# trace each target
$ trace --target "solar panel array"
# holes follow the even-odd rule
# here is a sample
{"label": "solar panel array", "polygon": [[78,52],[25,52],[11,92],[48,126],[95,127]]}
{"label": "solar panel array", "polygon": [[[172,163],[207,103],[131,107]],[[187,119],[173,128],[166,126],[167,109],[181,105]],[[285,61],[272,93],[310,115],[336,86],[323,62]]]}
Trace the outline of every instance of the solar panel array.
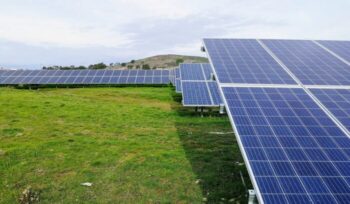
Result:
{"label": "solar panel array", "polygon": [[232,124],[260,203],[349,203],[350,197],[350,97],[350,66],[348,62],[349,42],[337,41],[276,40],[219,39],[205,39],[204,44],[214,71],[215,76]]}
{"label": "solar panel array", "polygon": [[212,70],[210,64],[202,64],[198,63],[196,64],[180,64],[179,71],[181,79],[181,83],[183,99],[183,105],[189,107],[193,106],[196,107],[216,107],[223,103],[222,102],[221,98],[216,81],[211,80]]}
{"label": "solar panel array", "polygon": [[166,69],[162,70],[0,70],[0,84],[6,85],[19,84],[88,84],[169,84],[173,75],[171,71]]}

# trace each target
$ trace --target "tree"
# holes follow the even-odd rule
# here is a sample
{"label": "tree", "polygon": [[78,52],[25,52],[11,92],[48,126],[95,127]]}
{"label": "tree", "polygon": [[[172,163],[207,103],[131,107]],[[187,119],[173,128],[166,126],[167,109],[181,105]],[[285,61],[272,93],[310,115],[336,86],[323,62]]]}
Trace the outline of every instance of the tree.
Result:
{"label": "tree", "polygon": [[124,67],[126,66],[126,63],[121,63],[121,66]]}
{"label": "tree", "polygon": [[140,65],[136,65],[136,69],[140,69]]}
{"label": "tree", "polygon": [[131,64],[135,63],[135,60],[131,60],[130,63],[133,63]]}
{"label": "tree", "polygon": [[127,65],[128,70],[129,69],[132,69],[133,67],[133,65]]}
{"label": "tree", "polygon": [[99,63],[97,64],[93,64],[88,67],[90,69],[105,69],[107,66],[103,63]]}
{"label": "tree", "polygon": [[176,64],[178,67],[179,64],[184,62],[185,61],[181,58],[177,58],[179,59],[176,59]]}
{"label": "tree", "polygon": [[88,69],[86,67],[81,65],[82,66],[79,66],[75,69]]}
{"label": "tree", "polygon": [[149,64],[143,64],[142,67],[142,69],[149,70],[150,68]]}

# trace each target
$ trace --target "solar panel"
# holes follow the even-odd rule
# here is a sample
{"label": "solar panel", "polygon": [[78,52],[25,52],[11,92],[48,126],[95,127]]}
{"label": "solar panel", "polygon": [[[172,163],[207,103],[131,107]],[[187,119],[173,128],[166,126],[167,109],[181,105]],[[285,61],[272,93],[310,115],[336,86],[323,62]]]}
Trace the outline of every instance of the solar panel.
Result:
{"label": "solar panel", "polygon": [[181,80],[180,79],[176,79],[175,81],[176,87],[176,91],[177,93],[181,93],[182,91]]}
{"label": "solar panel", "polygon": [[259,43],[257,40],[242,39],[204,39],[205,47],[212,64],[215,68],[217,79],[219,83],[234,83],[257,84],[297,84],[288,74]]}
{"label": "solar panel", "polygon": [[299,88],[244,88],[224,87],[223,91],[232,120],[250,172],[253,176],[255,185],[263,202],[268,203],[343,203],[349,202],[350,194],[349,179],[346,178],[350,175],[349,149],[349,139],[303,89]]}
{"label": "solar panel", "polygon": [[217,82],[215,81],[210,81],[208,82],[207,82],[213,103],[214,106],[218,106],[222,104],[223,103],[222,100],[221,96],[219,92],[219,88]]}
{"label": "solar panel", "polygon": [[181,80],[205,80],[204,74],[203,72],[202,65],[200,64],[180,64],[180,68],[179,66],[180,72],[180,76]]}
{"label": "solar panel", "polygon": [[170,76],[170,81],[175,87],[175,69],[170,69],[169,78]]}
{"label": "solar panel", "polygon": [[312,41],[302,40],[261,40],[288,68],[303,84],[308,85],[350,85],[350,71],[349,66]]}
{"label": "solar panel", "polygon": [[223,103],[222,102],[222,101],[217,84],[217,82],[213,81],[182,81],[182,85],[183,105],[186,106],[207,107],[216,107]]}
{"label": "solar panel", "polygon": [[350,41],[331,41],[324,40],[320,41],[316,41],[327,48],[339,56],[344,59],[348,62],[350,62]]}
{"label": "solar panel", "polygon": [[204,74],[205,80],[211,80],[211,75],[212,77],[213,71],[211,65],[206,63],[207,64],[202,64],[201,63]]}
{"label": "solar panel", "polygon": [[[0,84],[166,84],[170,83],[171,77],[171,72],[165,69],[163,70],[14,70],[0,70]],[[145,76],[149,77],[146,80]]]}
{"label": "solar panel", "polygon": [[[311,89],[312,92],[318,99],[335,117],[350,131],[350,90],[348,89]],[[349,141],[348,146],[350,149],[350,143]]]}
{"label": "solar panel", "polygon": [[211,80],[211,76],[213,72],[211,67],[210,64],[206,63],[196,63],[192,64],[180,64],[179,70],[180,68],[181,77],[180,75],[181,80],[200,80],[204,81],[207,80]]}
{"label": "solar panel", "polygon": [[181,69],[177,68],[175,70],[175,78],[180,78],[180,70]]}
{"label": "solar panel", "polygon": [[213,104],[209,90],[206,82],[193,82],[183,81],[182,84],[183,106],[213,106]]}

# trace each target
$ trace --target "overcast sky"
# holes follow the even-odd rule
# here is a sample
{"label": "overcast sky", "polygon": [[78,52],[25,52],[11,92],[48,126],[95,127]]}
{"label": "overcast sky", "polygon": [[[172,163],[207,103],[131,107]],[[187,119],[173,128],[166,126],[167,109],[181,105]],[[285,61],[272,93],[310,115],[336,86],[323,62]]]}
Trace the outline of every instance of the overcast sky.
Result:
{"label": "overcast sky", "polygon": [[40,68],[44,65],[86,65],[99,62],[122,62],[158,54],[169,54],[204,55],[200,51],[201,39],[205,37],[262,38],[324,39],[337,39],[350,40],[350,0],[344,0],[213,0],[47,0],[0,0],[0,67],[29,68]]}

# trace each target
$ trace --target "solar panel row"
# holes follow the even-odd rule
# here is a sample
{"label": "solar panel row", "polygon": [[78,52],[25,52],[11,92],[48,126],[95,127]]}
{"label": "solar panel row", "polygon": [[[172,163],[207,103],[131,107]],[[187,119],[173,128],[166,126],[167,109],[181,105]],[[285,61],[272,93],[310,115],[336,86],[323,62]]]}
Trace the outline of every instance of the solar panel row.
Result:
{"label": "solar panel row", "polygon": [[14,70],[16,71],[8,70],[0,71],[0,84],[166,84],[170,83],[171,79],[171,74],[170,70]]}

